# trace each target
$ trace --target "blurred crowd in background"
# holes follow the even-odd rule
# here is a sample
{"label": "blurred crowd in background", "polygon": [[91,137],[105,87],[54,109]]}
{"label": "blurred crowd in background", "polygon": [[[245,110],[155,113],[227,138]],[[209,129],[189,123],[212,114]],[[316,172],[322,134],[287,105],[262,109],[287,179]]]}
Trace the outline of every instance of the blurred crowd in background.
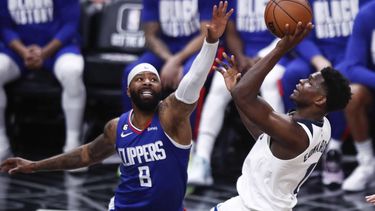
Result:
{"label": "blurred crowd in background", "polygon": [[[160,74],[165,96],[175,90],[181,79],[188,71],[203,42],[205,35],[204,25],[209,22],[212,6],[219,1],[213,0],[28,0],[21,1],[5,0],[0,2],[0,161],[11,155],[42,158],[62,151],[66,152],[84,143],[99,134],[105,122],[131,109],[131,103],[127,93],[127,74],[137,64],[147,62],[155,66]],[[332,138],[326,150],[321,169],[322,183],[326,185],[337,184],[347,191],[363,191],[375,174],[371,129],[375,81],[375,0],[309,0],[313,13],[314,28],[307,39],[281,60],[266,78],[259,93],[277,112],[290,112],[294,106],[289,98],[299,80],[306,78],[311,73],[331,66],[343,73],[351,82],[353,97],[345,110],[328,116],[332,126]],[[221,75],[213,70],[201,93],[200,99],[191,120],[195,142],[188,172],[188,183],[195,185],[214,185],[212,172],[215,150],[222,167],[216,167],[221,171],[228,167],[226,160],[233,160],[233,156],[237,158],[239,168],[253,141],[246,130],[241,129],[241,124]],[[269,0],[228,0],[230,7],[235,9],[221,43],[217,56],[224,52],[235,55],[242,73],[249,69],[277,43],[278,39],[268,31],[264,21],[264,10]],[[355,152],[358,165],[348,176],[342,169],[343,141],[352,141],[350,152]]]}

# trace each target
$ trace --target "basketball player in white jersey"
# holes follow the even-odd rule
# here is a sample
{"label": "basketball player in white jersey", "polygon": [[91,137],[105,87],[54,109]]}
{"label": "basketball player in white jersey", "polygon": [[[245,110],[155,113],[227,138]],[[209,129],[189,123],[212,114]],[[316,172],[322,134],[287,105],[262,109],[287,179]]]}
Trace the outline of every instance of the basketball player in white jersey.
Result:
{"label": "basketball player in white jersey", "polygon": [[312,28],[312,23],[304,26],[299,22],[296,31],[290,32],[289,26],[285,26],[286,34],[269,54],[255,64],[241,79],[237,84],[240,74],[234,57],[228,58],[227,54],[223,54],[229,65],[217,59],[221,67],[216,69],[223,74],[228,90],[230,91],[244,124],[257,141],[247,157],[243,165],[242,173],[237,182],[237,189],[239,196],[231,198],[227,201],[216,206],[211,210],[240,211],[247,210],[270,211],[282,211],[291,210],[297,203],[296,196],[301,186],[306,180],[316,165],[327,145],[331,135],[331,125],[325,117],[330,111],[342,109],[347,105],[351,95],[348,81],[338,72],[330,68],[326,68],[309,76],[309,78],[301,80],[291,96],[297,106],[296,111],[286,114],[280,114],[275,112],[270,105],[258,97],[259,89],[264,79],[281,57],[299,43],[309,32]]}

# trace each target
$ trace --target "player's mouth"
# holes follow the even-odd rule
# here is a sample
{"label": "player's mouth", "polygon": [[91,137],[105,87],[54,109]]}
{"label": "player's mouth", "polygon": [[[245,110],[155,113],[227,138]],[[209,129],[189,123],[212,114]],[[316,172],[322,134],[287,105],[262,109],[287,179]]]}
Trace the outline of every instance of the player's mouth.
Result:
{"label": "player's mouth", "polygon": [[148,90],[143,90],[141,91],[141,95],[145,97],[152,97],[153,95],[153,91],[146,89]]}

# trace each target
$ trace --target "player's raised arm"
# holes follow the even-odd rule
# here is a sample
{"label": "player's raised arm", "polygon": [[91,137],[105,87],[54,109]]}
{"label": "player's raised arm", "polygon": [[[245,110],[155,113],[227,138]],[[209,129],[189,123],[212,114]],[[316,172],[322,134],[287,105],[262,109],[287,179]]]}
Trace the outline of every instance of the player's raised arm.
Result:
{"label": "player's raised arm", "polygon": [[[221,66],[213,66],[213,70],[214,69],[222,74],[227,88],[230,93],[233,90],[240,78],[241,77],[240,68],[236,59],[234,55],[233,55],[229,57],[224,51],[222,56],[223,56],[224,60],[220,60],[219,58],[216,58],[216,62]],[[238,106],[236,106],[238,111],[240,115],[240,117],[244,125],[255,140],[259,137],[259,135],[263,133],[263,131],[259,130],[259,128],[251,121],[247,117]]]}
{"label": "player's raised arm", "polygon": [[103,160],[104,159],[115,153],[115,147],[116,131],[118,119],[113,119],[106,124],[103,134],[99,135],[95,140],[87,144],[81,146],[69,152],[39,161],[31,161],[24,159],[16,157],[17,158],[10,158],[1,163],[0,168],[0,172],[8,172],[9,174],[20,173],[32,173],[40,171],[50,171],[59,170],[74,169],[83,167],[91,165]]}
{"label": "player's raised arm", "polygon": [[205,40],[201,49],[194,61],[188,73],[182,79],[175,93],[166,98],[162,103],[160,107],[160,115],[163,126],[168,135],[170,136],[179,143],[184,144],[189,144],[191,137],[180,138],[181,134],[180,130],[189,130],[190,128],[189,117],[194,108],[199,97],[200,91],[204,84],[215,58],[217,49],[218,47],[219,39],[223,34],[230,15],[233,13],[233,8],[227,12],[228,3],[221,1],[219,5],[213,7],[212,16],[210,23],[206,25],[207,33]]}
{"label": "player's raised arm", "polygon": [[256,63],[251,69],[247,71],[235,87],[231,91],[234,100],[239,109],[253,122],[259,127],[259,129],[267,133],[277,140],[284,140],[294,142],[295,137],[292,133],[305,133],[302,129],[295,131],[293,130],[298,127],[295,122],[291,121],[291,119],[284,115],[276,114],[268,104],[260,98],[258,98],[259,89],[263,81],[266,76],[276,64],[280,58],[295,46],[308,34],[312,27],[311,22],[306,26],[302,26],[302,23],[299,23],[296,30],[292,32],[289,31],[289,28],[286,24],[286,35],[281,39],[273,50],[263,58]]}

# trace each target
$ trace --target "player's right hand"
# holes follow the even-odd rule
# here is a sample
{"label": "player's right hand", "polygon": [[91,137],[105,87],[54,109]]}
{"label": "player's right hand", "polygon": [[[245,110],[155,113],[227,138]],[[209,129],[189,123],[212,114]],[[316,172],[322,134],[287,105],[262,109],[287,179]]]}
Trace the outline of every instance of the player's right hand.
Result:
{"label": "player's right hand", "polygon": [[16,157],[17,158],[10,158],[1,163],[0,168],[0,172],[6,172],[10,174],[19,173],[32,173],[34,172],[32,168],[34,163],[35,162],[24,159]]}
{"label": "player's right hand", "polygon": [[285,26],[285,34],[283,38],[277,43],[276,48],[280,50],[284,53],[285,53],[292,49],[304,39],[309,33],[312,30],[313,26],[311,22],[307,23],[309,24],[304,25],[299,21],[295,30],[296,31],[291,31],[288,23]]}

